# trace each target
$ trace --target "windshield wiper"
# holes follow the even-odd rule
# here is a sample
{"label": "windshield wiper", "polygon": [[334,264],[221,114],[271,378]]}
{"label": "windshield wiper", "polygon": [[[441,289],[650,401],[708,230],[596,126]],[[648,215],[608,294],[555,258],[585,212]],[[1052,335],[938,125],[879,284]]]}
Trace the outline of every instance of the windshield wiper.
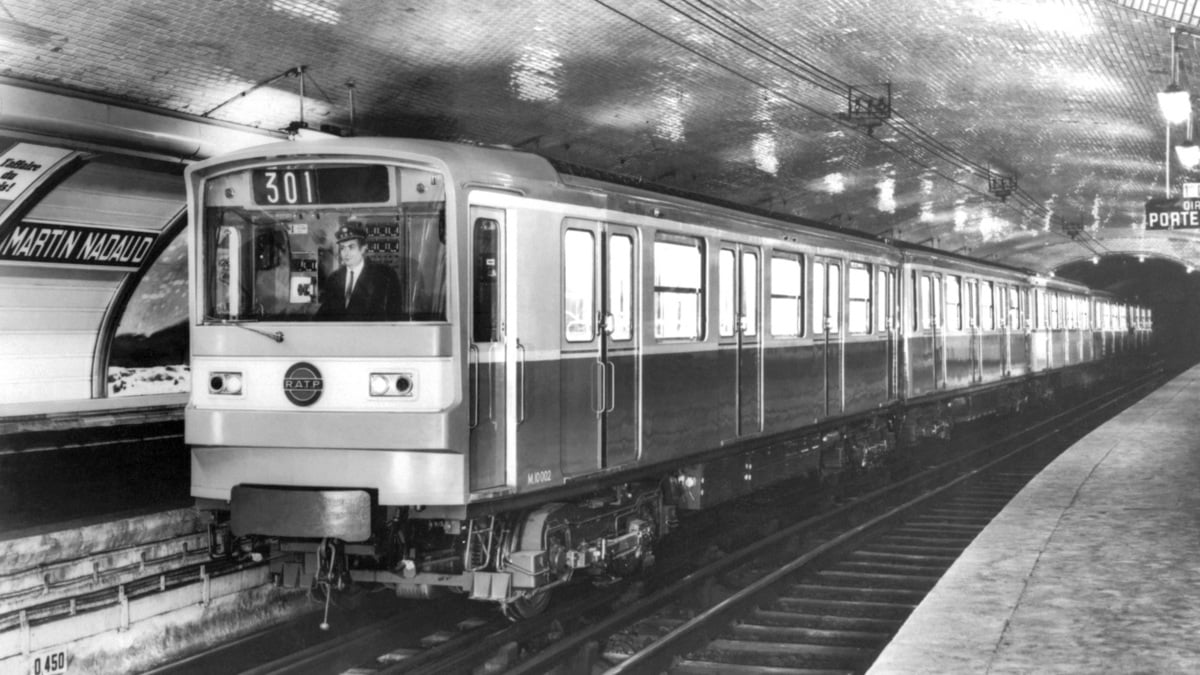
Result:
{"label": "windshield wiper", "polygon": [[283,343],[285,336],[280,330],[273,333],[250,327],[241,322],[227,319],[209,319],[216,321],[219,325],[228,326],[234,326],[257,334],[268,338],[278,343]]}

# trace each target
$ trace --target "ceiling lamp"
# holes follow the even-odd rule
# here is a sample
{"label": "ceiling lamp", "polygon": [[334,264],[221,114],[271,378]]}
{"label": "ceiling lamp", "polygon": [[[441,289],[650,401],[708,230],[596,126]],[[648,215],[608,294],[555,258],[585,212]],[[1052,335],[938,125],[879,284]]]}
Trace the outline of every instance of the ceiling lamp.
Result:
{"label": "ceiling lamp", "polygon": [[1181,88],[1173,81],[1167,86],[1165,90],[1157,94],[1160,107],[1164,116],[1169,123],[1178,124],[1186,121],[1191,105],[1189,92]]}
{"label": "ceiling lamp", "polygon": [[1191,111],[1190,93],[1179,86],[1177,79],[1177,64],[1178,60],[1176,44],[1177,27],[1171,27],[1170,34],[1171,80],[1164,91],[1157,94],[1160,107],[1168,123],[1178,124],[1187,120]]}
{"label": "ceiling lamp", "polygon": [[1177,157],[1180,163],[1185,169],[1194,170],[1200,165],[1200,146],[1190,139],[1188,141],[1175,147]]}

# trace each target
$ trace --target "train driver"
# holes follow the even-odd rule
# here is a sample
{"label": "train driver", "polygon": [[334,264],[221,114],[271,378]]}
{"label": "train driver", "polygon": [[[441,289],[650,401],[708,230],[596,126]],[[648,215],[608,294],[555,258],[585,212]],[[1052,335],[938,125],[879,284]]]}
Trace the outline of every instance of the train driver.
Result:
{"label": "train driver", "polygon": [[402,290],[396,272],[387,265],[369,260],[366,256],[369,246],[365,230],[358,223],[348,223],[341,226],[335,234],[341,267],[326,279],[324,288],[321,293],[321,304],[316,318],[322,320],[368,321],[396,320],[400,318],[402,298]]}

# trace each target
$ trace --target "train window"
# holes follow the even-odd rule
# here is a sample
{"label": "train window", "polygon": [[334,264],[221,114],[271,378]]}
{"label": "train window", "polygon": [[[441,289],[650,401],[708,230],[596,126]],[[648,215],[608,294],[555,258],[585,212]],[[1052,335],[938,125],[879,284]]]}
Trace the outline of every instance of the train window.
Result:
{"label": "train window", "polygon": [[496,220],[488,218],[476,218],[474,225],[473,248],[474,261],[472,334],[474,343],[500,342],[500,302],[502,295],[498,264],[500,227]]}
{"label": "train window", "polygon": [[945,311],[946,317],[946,324],[948,329],[958,331],[962,330],[961,284],[961,277],[953,275],[949,275],[945,278],[946,288],[946,307]]}
{"label": "train window", "polygon": [[811,296],[813,311],[812,317],[814,334],[822,334],[826,333],[835,334],[840,331],[840,265],[834,263],[814,262],[813,267],[814,272],[812,292]]}
{"label": "train window", "polygon": [[742,251],[742,279],[741,290],[742,324],[743,335],[754,336],[758,334],[758,316],[757,301],[759,297],[759,284],[758,257],[756,253],[748,251]]}
{"label": "train window", "polygon": [[1019,303],[1019,295],[1017,287],[1009,286],[1007,290],[1008,314],[1007,325],[1010,330],[1017,331],[1021,329],[1021,315]]}
{"label": "train window", "polygon": [[978,280],[974,279],[967,279],[964,283],[965,290],[964,297],[966,308],[966,326],[970,329],[979,329],[979,301]]}
{"label": "train window", "polygon": [[654,244],[654,295],[655,337],[662,339],[701,339],[703,322],[703,242],[695,238],[660,233]]}
{"label": "train window", "polygon": [[632,237],[625,235],[612,235],[609,239],[608,266],[608,308],[610,324],[607,328],[611,341],[626,341],[632,339],[633,329],[634,247]]}
{"label": "train window", "polygon": [[932,293],[932,281],[930,276],[926,274],[922,274],[919,278],[919,285],[918,302],[920,322],[919,327],[923,329],[929,329],[933,326],[932,315],[932,305],[931,301]]}
{"label": "train window", "polygon": [[927,329],[944,325],[940,311],[942,304],[941,280],[938,276],[930,274],[921,274],[919,288],[920,328]]}
{"label": "train window", "polygon": [[870,266],[865,264],[851,262],[848,269],[848,288],[847,331],[852,334],[869,334],[871,330],[871,273]]}
{"label": "train window", "polygon": [[982,330],[993,330],[995,326],[994,297],[994,287],[992,282],[988,281],[981,281],[980,286],[980,317]]}
{"label": "train window", "polygon": [[563,270],[564,280],[564,331],[566,342],[591,342],[595,337],[595,244],[593,232],[568,228],[564,236]]}
{"label": "train window", "polygon": [[1061,327],[1060,322],[1061,318],[1060,313],[1060,307],[1057,293],[1048,293],[1048,313],[1049,321],[1048,328],[1053,329],[1057,329]]}
{"label": "train window", "polygon": [[771,261],[771,271],[770,328],[772,335],[778,337],[794,337],[803,335],[802,263],[798,257],[778,255],[773,255]]}
{"label": "train window", "polygon": [[735,262],[734,251],[722,248],[719,252],[718,261],[719,273],[718,282],[719,306],[718,328],[720,337],[730,337],[734,335],[735,319],[734,277],[735,273]]}
{"label": "train window", "polygon": [[828,293],[826,305],[828,320],[828,332],[835,334],[840,332],[841,324],[840,310],[841,306],[840,296],[841,286],[841,264],[831,263],[828,266],[828,280],[827,287]]}
{"label": "train window", "polygon": [[882,330],[893,330],[891,319],[894,294],[892,290],[894,275],[894,271],[888,268],[879,267],[877,271],[876,279],[877,317],[877,326]]}

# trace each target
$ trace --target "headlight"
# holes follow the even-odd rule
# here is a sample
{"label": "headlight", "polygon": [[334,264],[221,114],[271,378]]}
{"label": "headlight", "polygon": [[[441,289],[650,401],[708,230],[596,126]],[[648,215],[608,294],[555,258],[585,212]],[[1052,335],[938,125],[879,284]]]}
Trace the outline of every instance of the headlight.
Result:
{"label": "headlight", "polygon": [[411,373],[370,373],[369,386],[370,395],[374,397],[412,397],[415,392],[415,375]]}
{"label": "headlight", "polygon": [[238,372],[212,372],[209,377],[209,390],[210,394],[224,395],[241,395],[243,388],[243,380],[242,373]]}

